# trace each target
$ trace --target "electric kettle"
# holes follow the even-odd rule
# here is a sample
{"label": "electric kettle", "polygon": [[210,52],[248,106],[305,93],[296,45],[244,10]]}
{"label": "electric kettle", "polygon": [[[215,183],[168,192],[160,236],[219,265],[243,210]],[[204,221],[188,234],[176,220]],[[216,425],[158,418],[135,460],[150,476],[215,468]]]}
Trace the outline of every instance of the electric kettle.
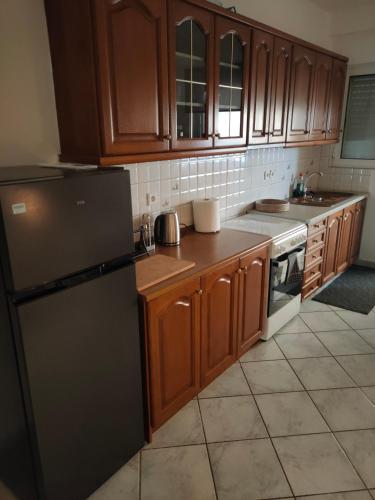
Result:
{"label": "electric kettle", "polygon": [[180,244],[180,227],[177,213],[173,210],[161,213],[155,220],[154,226],[155,242],[161,245],[166,246],[176,246]]}

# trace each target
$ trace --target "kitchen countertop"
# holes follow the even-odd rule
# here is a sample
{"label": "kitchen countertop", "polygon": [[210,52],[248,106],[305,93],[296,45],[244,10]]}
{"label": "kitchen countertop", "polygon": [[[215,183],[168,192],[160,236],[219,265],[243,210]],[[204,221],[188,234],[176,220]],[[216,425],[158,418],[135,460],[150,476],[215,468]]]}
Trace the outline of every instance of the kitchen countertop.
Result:
{"label": "kitchen countertop", "polygon": [[[263,247],[271,242],[271,238],[267,236],[257,234],[241,232],[228,229],[221,229],[218,233],[212,234],[198,233],[192,230],[188,230],[181,238],[181,245],[173,247],[167,247],[157,246],[155,253],[151,255],[161,254],[190,261],[194,261],[196,265],[192,268],[169,279],[163,281],[156,285],[147,288],[140,293],[144,300],[148,301],[167,291],[178,283],[188,278],[201,275],[206,270],[237,256],[240,256],[250,251]],[[149,257],[142,257],[146,259]]]}
{"label": "kitchen countertop", "polygon": [[267,215],[275,217],[300,221],[309,224],[315,223],[347,207],[368,197],[368,193],[359,193],[345,199],[345,200],[329,207],[324,207],[303,205],[291,204],[289,211],[278,213],[267,213]]}

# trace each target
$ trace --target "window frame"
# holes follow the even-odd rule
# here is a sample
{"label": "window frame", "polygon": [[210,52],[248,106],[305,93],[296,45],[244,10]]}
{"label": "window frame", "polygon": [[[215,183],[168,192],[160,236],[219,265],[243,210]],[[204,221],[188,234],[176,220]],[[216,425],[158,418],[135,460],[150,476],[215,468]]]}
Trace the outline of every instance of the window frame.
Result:
{"label": "window frame", "polygon": [[355,76],[363,76],[371,74],[375,74],[375,64],[361,64],[349,66],[346,79],[344,96],[343,111],[341,119],[340,136],[339,141],[334,147],[332,157],[332,167],[348,168],[361,169],[366,170],[364,169],[375,170],[375,160],[355,159],[345,159],[341,158],[343,137],[348,103],[348,97],[350,77]]}

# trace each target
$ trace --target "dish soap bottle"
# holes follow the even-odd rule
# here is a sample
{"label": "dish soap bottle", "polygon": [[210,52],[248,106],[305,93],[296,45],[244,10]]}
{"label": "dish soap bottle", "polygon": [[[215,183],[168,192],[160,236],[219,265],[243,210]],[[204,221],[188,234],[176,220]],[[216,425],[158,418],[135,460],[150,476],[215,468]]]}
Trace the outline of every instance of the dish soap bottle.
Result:
{"label": "dish soap bottle", "polygon": [[300,197],[304,196],[304,177],[302,173],[300,173],[299,178],[297,185],[297,196]]}

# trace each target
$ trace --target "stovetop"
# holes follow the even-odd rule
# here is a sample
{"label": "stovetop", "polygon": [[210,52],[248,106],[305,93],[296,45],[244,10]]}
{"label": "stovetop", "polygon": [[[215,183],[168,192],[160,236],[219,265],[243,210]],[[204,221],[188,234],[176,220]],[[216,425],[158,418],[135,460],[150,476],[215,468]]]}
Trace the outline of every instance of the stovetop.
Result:
{"label": "stovetop", "polygon": [[306,231],[306,224],[293,220],[278,218],[263,214],[254,211],[247,214],[228,221],[222,224],[223,227],[230,229],[260,234],[272,237],[273,241],[291,234],[302,231]]}

